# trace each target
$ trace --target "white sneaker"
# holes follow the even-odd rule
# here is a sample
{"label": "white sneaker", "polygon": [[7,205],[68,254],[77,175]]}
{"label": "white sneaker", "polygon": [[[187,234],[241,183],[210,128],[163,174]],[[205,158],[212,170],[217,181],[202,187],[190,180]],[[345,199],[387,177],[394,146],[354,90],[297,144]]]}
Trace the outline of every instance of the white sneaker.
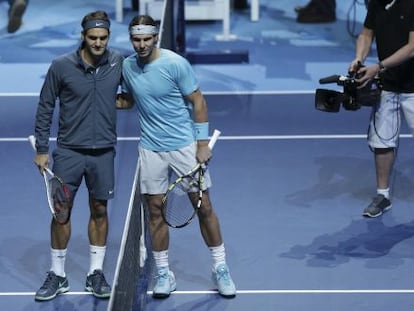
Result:
{"label": "white sneaker", "polygon": [[155,275],[156,282],[153,291],[153,297],[156,298],[165,298],[169,297],[170,293],[176,290],[176,283],[174,273],[167,268],[162,268],[160,269],[159,269],[156,276]]}
{"label": "white sneaker", "polygon": [[223,296],[228,298],[232,298],[236,296],[236,290],[235,285],[230,275],[228,267],[226,264],[219,264],[215,270],[213,270],[212,277],[213,281],[218,288],[219,293]]}

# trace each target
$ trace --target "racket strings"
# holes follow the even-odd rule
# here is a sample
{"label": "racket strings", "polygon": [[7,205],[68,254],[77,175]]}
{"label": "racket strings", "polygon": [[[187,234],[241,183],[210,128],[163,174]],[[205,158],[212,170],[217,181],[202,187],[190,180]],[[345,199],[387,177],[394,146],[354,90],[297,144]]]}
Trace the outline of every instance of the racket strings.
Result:
{"label": "racket strings", "polygon": [[[188,224],[194,217],[197,212],[197,209],[201,207],[203,172],[201,168],[191,176],[177,177],[173,183],[172,183],[163,199],[163,213],[165,221],[172,227],[179,228]],[[175,177],[173,172],[170,177],[172,180]]]}
{"label": "racket strings", "polygon": [[50,180],[51,196],[55,213],[55,218],[59,223],[64,224],[68,221],[70,217],[71,207],[71,194],[69,189],[67,185],[66,185],[60,180],[56,177],[52,177]]}

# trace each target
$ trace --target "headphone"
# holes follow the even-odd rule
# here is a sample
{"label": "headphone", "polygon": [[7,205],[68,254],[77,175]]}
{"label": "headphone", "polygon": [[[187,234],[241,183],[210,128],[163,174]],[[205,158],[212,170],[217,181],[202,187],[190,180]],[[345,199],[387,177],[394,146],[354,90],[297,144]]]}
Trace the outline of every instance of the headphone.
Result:
{"label": "headphone", "polygon": [[385,10],[387,10],[391,9],[394,4],[395,4],[396,0],[392,0],[392,2],[391,2],[385,6]]}

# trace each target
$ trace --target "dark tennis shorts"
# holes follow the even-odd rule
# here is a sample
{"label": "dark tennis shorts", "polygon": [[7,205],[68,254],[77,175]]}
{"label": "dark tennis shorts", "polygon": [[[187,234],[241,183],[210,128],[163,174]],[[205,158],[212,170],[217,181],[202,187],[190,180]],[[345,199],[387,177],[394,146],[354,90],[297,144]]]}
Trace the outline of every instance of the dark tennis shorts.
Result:
{"label": "dark tennis shorts", "polygon": [[84,179],[90,195],[94,198],[100,200],[107,200],[114,197],[114,168],[115,148],[91,149],[69,149],[57,147],[52,153],[53,159],[53,171],[58,176],[67,184],[74,198],[79,187]]}

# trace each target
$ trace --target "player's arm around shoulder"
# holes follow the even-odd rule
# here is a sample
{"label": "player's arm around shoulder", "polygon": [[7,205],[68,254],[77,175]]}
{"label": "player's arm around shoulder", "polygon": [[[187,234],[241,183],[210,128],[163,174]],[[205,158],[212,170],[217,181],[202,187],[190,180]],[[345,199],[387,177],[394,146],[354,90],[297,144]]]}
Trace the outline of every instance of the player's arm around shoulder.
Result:
{"label": "player's arm around shoulder", "polygon": [[116,108],[119,109],[129,109],[133,107],[134,106],[133,97],[129,94],[125,93],[121,93],[117,95],[116,104]]}

